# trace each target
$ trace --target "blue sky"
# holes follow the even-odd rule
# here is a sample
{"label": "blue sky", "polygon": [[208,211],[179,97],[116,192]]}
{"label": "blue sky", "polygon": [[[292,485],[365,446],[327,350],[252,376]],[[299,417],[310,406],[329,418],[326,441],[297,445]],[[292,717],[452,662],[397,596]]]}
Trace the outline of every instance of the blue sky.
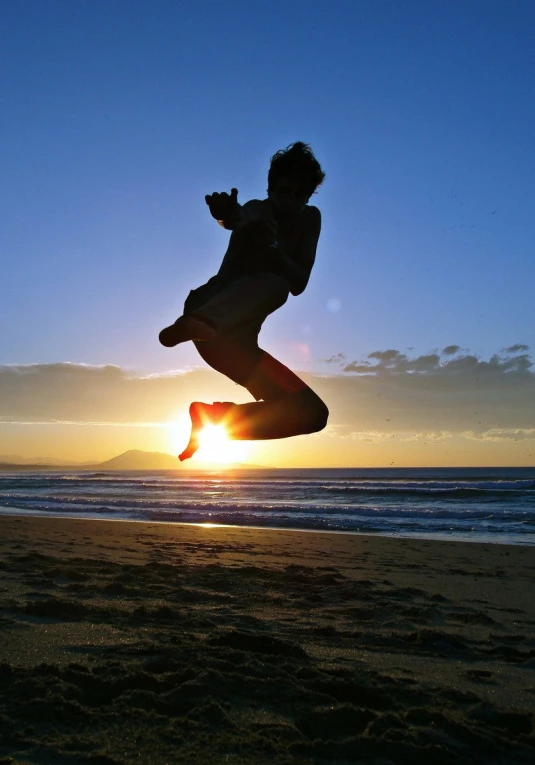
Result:
{"label": "blue sky", "polygon": [[157,343],[158,330],[179,315],[187,293],[216,273],[229,236],[210,218],[203,195],[237,185],[240,201],[264,196],[269,159],[275,151],[298,139],[310,143],[328,177],[314,200],[323,213],[323,229],[315,268],[307,291],[268,319],[262,333],[262,345],[294,368],[317,373],[331,368],[321,360],[342,352],[350,362],[387,348],[421,355],[454,343],[484,358],[517,343],[535,346],[535,217],[535,161],[533,131],[535,120],[535,6],[530,2],[416,1],[388,0],[176,2],[20,0],[3,6],[0,145],[2,225],[0,234],[2,327],[0,364],[75,362],[157,372],[202,364],[193,347],[166,350]]}

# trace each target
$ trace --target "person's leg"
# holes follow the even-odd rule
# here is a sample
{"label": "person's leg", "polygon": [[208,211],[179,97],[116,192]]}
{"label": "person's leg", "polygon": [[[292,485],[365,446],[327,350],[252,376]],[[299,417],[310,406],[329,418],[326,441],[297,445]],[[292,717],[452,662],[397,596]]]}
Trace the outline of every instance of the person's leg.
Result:
{"label": "person's leg", "polygon": [[199,434],[205,424],[223,424],[230,438],[236,440],[266,440],[282,438],[319,431],[325,427],[328,416],[327,406],[305,382],[269,354],[259,348],[255,341],[243,342],[223,336],[216,341],[195,343],[199,353],[210,366],[248,389],[258,401],[240,405],[229,402],[219,402],[212,404],[193,402],[190,407],[192,426],[191,438],[185,450],[179,457],[181,461],[191,457],[199,447]]}
{"label": "person's leg", "polygon": [[[206,300],[202,300],[203,295],[194,294],[186,301],[184,316],[161,333],[160,338],[164,345],[173,345],[192,338],[201,357],[213,368],[249,390],[257,402],[239,405],[229,402],[219,402],[212,404],[193,402],[190,407],[192,426],[191,439],[179,459],[183,460],[192,456],[199,447],[199,434],[204,425],[223,423],[230,437],[237,440],[259,440],[281,438],[318,431],[325,427],[328,415],[327,407],[315,393],[296,375],[270,355],[258,347],[257,339],[262,323],[267,316],[285,303],[290,292],[287,280],[275,274],[264,272],[240,279]],[[197,321],[199,325],[188,324],[189,318]]]}
{"label": "person's leg", "polygon": [[262,272],[240,278],[219,291],[207,301],[188,310],[171,325],[160,332],[159,339],[164,346],[171,347],[188,340],[206,342],[214,340],[220,333],[232,333],[236,328],[255,320],[261,323],[267,316],[285,303],[289,293],[289,284],[284,277],[268,272]]}
{"label": "person's leg", "polygon": [[252,372],[245,381],[245,386],[257,401],[249,404],[236,405],[228,413],[226,426],[230,436],[235,439],[244,440],[267,440],[314,432],[325,427],[328,415],[327,407],[317,395],[302,379],[264,350],[258,348],[259,356]]}

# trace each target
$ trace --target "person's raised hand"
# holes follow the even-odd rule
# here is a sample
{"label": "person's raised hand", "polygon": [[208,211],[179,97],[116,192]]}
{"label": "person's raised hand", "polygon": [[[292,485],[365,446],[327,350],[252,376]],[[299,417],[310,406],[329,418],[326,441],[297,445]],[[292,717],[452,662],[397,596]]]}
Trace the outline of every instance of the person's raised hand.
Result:
{"label": "person's raised hand", "polygon": [[237,188],[232,188],[230,195],[225,192],[220,193],[216,192],[205,196],[205,200],[210,210],[211,215],[218,221],[227,221],[232,220],[237,217],[240,207],[237,200],[238,192]]}

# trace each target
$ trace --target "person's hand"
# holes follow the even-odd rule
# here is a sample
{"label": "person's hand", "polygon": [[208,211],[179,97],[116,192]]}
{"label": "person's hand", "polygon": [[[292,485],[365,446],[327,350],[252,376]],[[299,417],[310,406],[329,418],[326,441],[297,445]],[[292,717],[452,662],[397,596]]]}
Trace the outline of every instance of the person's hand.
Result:
{"label": "person's hand", "polygon": [[265,248],[269,247],[276,242],[278,233],[278,227],[276,223],[268,220],[259,219],[261,220],[254,220],[247,223],[244,228],[251,244],[256,248]]}
{"label": "person's hand", "polygon": [[218,221],[233,221],[239,217],[240,206],[237,200],[238,190],[232,187],[230,195],[225,192],[219,193],[215,192],[210,195],[205,195],[205,200],[210,210],[211,215]]}

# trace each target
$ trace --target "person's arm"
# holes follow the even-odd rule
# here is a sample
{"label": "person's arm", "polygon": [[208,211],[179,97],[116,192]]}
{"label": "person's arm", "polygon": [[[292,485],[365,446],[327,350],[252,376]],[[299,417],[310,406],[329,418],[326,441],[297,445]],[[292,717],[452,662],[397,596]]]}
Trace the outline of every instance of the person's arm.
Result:
{"label": "person's arm", "polygon": [[228,230],[235,231],[241,229],[246,225],[254,221],[262,219],[262,201],[254,199],[242,205],[237,204],[236,208],[230,215],[223,219],[216,221],[223,227]]}
{"label": "person's arm", "polygon": [[247,220],[247,216],[245,208],[245,205],[241,205],[237,204],[235,208],[222,216],[218,219],[216,219],[218,224],[227,230],[234,231],[242,227]]}
{"label": "person's arm", "polygon": [[251,200],[244,205],[240,205],[237,200],[238,190],[234,187],[229,195],[225,192],[220,193],[214,192],[213,194],[205,196],[205,200],[210,210],[211,214],[221,226],[227,230],[234,231],[241,228],[250,221],[255,220],[261,217],[260,211],[262,203],[258,200]]}
{"label": "person's arm", "polygon": [[277,269],[289,282],[292,295],[297,296],[304,291],[308,283],[313,265],[315,261],[317,246],[321,230],[321,215],[319,209],[311,206],[308,213],[309,218],[307,222],[305,234],[293,261],[284,253],[277,241],[269,249],[277,261]]}

